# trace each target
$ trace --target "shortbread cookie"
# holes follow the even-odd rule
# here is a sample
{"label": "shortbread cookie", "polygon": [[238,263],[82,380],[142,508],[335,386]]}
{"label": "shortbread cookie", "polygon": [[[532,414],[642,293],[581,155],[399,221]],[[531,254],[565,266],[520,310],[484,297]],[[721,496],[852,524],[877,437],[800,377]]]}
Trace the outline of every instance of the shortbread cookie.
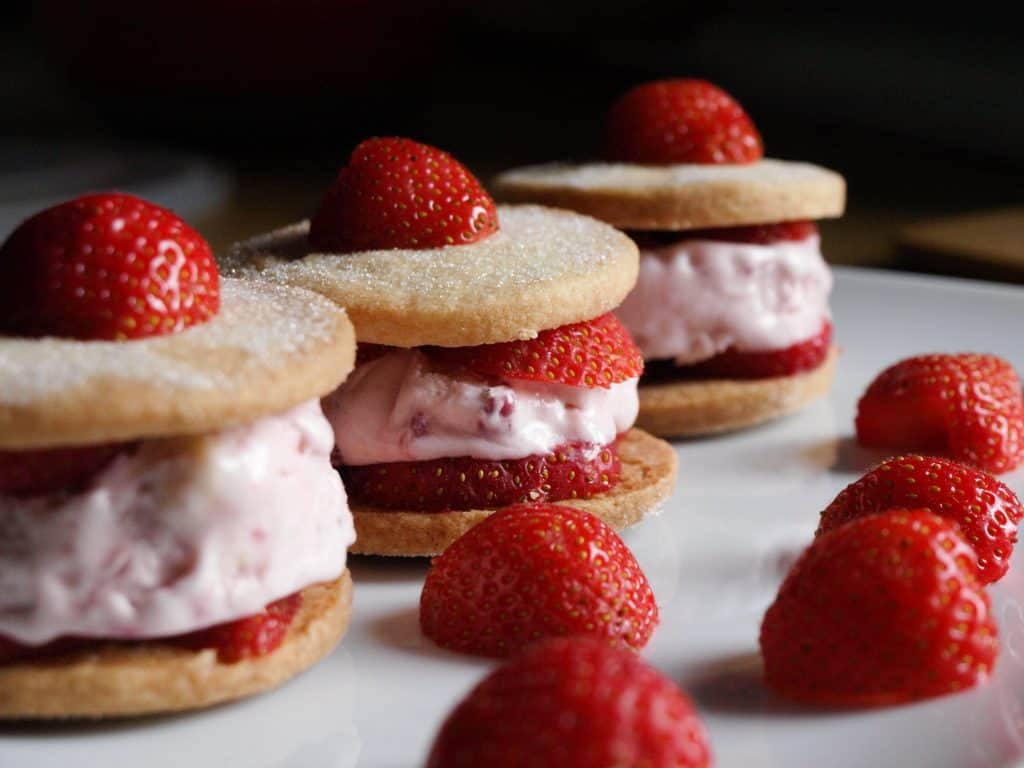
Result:
{"label": "shortbread cookie", "polygon": [[324,298],[299,289],[227,279],[221,283],[221,310],[213,319],[176,334],[131,341],[83,341],[55,338],[36,339],[0,336],[0,449],[25,449],[92,444],[144,438],[198,434],[247,423],[327,393],[343,380],[354,364],[354,333],[345,312]]}
{"label": "shortbread cookie", "polygon": [[302,591],[303,601],[282,645],[268,655],[231,664],[219,663],[214,648],[196,652],[153,642],[128,645],[98,645],[96,649],[48,661],[0,667],[0,718],[15,719],[89,718],[140,715],[200,708],[262,692],[277,686],[301,672],[330,652],[345,633],[349,622],[352,602],[352,579],[347,569],[336,582],[312,586]]}
{"label": "shortbread cookie", "polygon": [[675,381],[642,385],[639,390],[640,408],[637,425],[655,434],[667,437],[693,436],[717,433],[753,426],[794,412],[826,394],[831,387],[839,355],[838,349],[833,346],[824,362],[816,369],[795,375],[768,379]]}
{"label": "shortbread cookie", "polygon": [[[666,443],[638,429],[631,429],[617,444],[622,466],[621,478],[611,492],[586,500],[561,500],[554,503],[578,507],[589,511],[617,530],[633,525],[649,514],[656,513],[671,494],[676,479],[677,459],[674,449]],[[431,556],[439,554],[457,538],[495,511],[486,509],[430,513],[406,511],[391,511],[353,505],[357,539],[349,553],[397,556]]]}
{"label": "shortbread cookie", "polygon": [[338,254],[313,252],[308,242],[309,222],[296,224],[234,245],[221,264],[225,274],[262,279],[314,289],[345,307],[353,321],[360,341],[404,347],[428,345],[469,346],[535,337],[539,331],[590,319],[612,310],[625,298],[637,278],[638,251],[630,239],[606,224],[581,215],[535,206],[498,206],[500,231],[475,243],[440,248],[380,250]]}
{"label": "shortbread cookie", "polygon": [[680,230],[723,227],[804,219],[820,219],[841,216],[845,205],[845,181],[839,174],[814,164],[767,159],[745,165],[648,165],[601,163],[574,165],[549,164],[510,170],[497,176],[495,187],[501,197],[511,202],[530,202],[570,209],[604,220],[622,229],[647,230]]}

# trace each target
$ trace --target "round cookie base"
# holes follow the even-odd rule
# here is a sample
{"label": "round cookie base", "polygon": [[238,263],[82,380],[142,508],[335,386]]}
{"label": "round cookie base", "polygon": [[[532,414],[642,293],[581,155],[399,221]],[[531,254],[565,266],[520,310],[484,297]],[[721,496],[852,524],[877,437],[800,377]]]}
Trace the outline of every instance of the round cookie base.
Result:
{"label": "round cookie base", "polygon": [[755,380],[717,380],[669,382],[639,386],[640,409],[637,425],[654,434],[664,437],[691,437],[726,432],[754,426],[798,411],[826,394],[832,386],[839,355],[838,347],[833,346],[822,364],[810,371],[789,376]]}
{"label": "round cookie base", "polygon": [[[617,530],[633,525],[649,514],[656,513],[671,493],[675,483],[677,459],[674,449],[666,442],[635,428],[625,434],[618,445],[622,468],[620,481],[611,492],[591,499],[551,502],[586,509]],[[356,543],[348,550],[353,554],[414,557],[438,555],[460,536],[498,510],[485,509],[427,513],[373,508],[353,505],[352,510],[357,536]]]}
{"label": "round cookie base", "polygon": [[303,603],[280,647],[267,655],[231,664],[218,663],[216,649],[193,651],[153,642],[132,647],[111,645],[47,661],[0,667],[0,719],[88,719],[136,716],[203,708],[266,691],[286,682],[328,654],[343,637],[350,620],[353,588],[350,572],[346,569],[336,581],[313,585],[302,591]]}

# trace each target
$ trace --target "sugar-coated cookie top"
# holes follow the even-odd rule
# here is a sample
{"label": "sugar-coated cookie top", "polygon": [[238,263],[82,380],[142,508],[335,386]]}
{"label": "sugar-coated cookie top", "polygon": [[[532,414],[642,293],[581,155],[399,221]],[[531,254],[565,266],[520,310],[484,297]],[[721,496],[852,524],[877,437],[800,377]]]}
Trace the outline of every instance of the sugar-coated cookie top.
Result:
{"label": "sugar-coated cookie top", "polygon": [[646,165],[615,163],[551,164],[514,169],[498,175],[494,186],[504,198],[566,207],[597,217],[621,227],[636,229],[683,229],[732,226],[790,220],[827,218],[842,215],[845,203],[845,182],[838,173],[812,164],[769,159],[747,164],[708,164]]}
{"label": "sugar-coated cookie top", "polygon": [[636,246],[626,236],[607,225],[585,216],[534,206],[498,206],[500,231],[474,244],[416,250],[381,250],[339,254],[313,252],[307,242],[308,222],[302,222],[235,245],[221,264],[225,274],[264,279],[313,289],[345,306],[362,341],[406,347],[425,345],[466,346],[534,337],[540,330],[590,319],[613,309],[624,299],[636,281],[638,257]]}
{"label": "sugar-coated cookie top", "polygon": [[0,336],[0,447],[13,449],[88,444],[147,437],[193,434],[251,421],[327,393],[345,378],[354,361],[354,334],[346,315],[332,302],[298,289],[226,279],[221,286],[221,311],[210,321],[177,334],[127,342],[83,341],[55,338],[32,339]]}

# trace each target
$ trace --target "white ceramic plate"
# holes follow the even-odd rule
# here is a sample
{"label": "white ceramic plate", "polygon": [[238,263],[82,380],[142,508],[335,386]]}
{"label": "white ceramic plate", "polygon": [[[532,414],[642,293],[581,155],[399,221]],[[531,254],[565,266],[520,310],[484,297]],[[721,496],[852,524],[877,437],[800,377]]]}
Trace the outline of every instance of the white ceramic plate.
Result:
{"label": "white ceramic plate", "polygon": [[[915,705],[842,714],[795,710],[762,689],[756,639],[760,620],[792,558],[812,536],[819,510],[878,457],[858,450],[851,439],[855,399],[879,370],[903,356],[933,351],[992,351],[1024,371],[1024,348],[1019,331],[1024,314],[1024,290],[973,283],[839,269],[834,304],[838,340],[844,350],[837,386],[830,397],[797,416],[759,429],[713,439],[679,444],[681,472],[677,492],[664,513],[625,535],[646,570],[661,605],[662,622],[644,656],[688,689],[708,726],[718,766],[1004,766],[1016,764],[1024,751],[1024,557],[992,593],[1003,648],[992,680],[980,689]],[[204,713],[107,725],[0,727],[1,767],[76,766],[80,768],[245,767],[267,768],[407,767],[421,765],[435,732],[447,712],[491,666],[490,662],[457,656],[433,648],[418,635],[417,604],[426,563],[355,559],[356,603],[353,623],[343,644],[329,659],[275,693]],[[1024,489],[1024,472],[1004,477],[1019,492]]]}

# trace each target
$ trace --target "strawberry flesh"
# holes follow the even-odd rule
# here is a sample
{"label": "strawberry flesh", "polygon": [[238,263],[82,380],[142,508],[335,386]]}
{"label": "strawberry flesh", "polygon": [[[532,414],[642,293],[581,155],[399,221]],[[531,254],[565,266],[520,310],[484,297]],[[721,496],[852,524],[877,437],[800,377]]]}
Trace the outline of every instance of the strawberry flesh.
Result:
{"label": "strawberry flesh", "polygon": [[605,155],[609,160],[628,163],[651,164],[696,163],[701,164],[727,164],[752,163],[764,157],[762,140],[752,121],[740,105],[725,91],[704,80],[682,78],[649,82],[635,87],[623,94],[612,106],[606,118],[605,133]]}
{"label": "strawberry flesh", "polygon": [[443,647],[464,653],[498,657],[508,655],[543,637],[584,634],[603,638],[608,644],[639,650],[645,646],[658,622],[658,610],[651,587],[632,553],[610,527],[585,510],[548,504],[515,505],[496,512],[465,533],[435,559],[423,587],[420,604],[420,625],[425,635]]}
{"label": "strawberry flesh", "polygon": [[870,385],[858,404],[856,427],[858,442],[868,447],[943,454],[990,472],[1001,473],[1014,469],[1024,461],[1024,400],[1018,375],[1005,360],[991,355],[967,354],[934,354],[906,359],[883,371]]}
{"label": "strawberry flesh", "polygon": [[627,232],[640,248],[657,248],[692,240],[707,240],[766,246],[782,242],[799,242],[818,234],[818,228],[814,222],[805,220],[794,220],[774,223],[729,227],[675,231],[647,230],[635,230]]}
{"label": "strawberry flesh", "polygon": [[1017,529],[1024,512],[1021,502],[1011,489],[990,475],[947,459],[908,455],[888,459],[842,491],[822,514],[818,530],[818,536],[865,515],[880,513],[893,508],[910,507],[923,508],[954,523],[978,556],[979,579],[984,583],[993,583],[1005,575],[1017,537]]}
{"label": "strawberry flesh", "polygon": [[371,138],[358,145],[323,200],[310,225],[309,240],[312,247],[331,252],[349,252],[380,249],[422,249],[474,243],[498,231],[498,218],[493,201],[476,178],[449,154],[430,146],[402,138]]}
{"label": "strawberry flesh", "polygon": [[45,210],[22,223],[0,247],[0,333],[33,337],[49,335],[86,340],[121,340],[173,333],[208,320],[219,310],[219,271],[206,241],[171,211],[124,193],[99,193],[78,198]]}
{"label": "strawberry flesh", "polygon": [[347,491],[353,502],[390,509],[409,509],[425,512],[487,508],[494,508],[527,501],[555,501],[574,498],[585,499],[612,490],[621,475],[621,463],[615,443],[601,446],[583,443],[573,443],[557,448],[549,455],[497,461],[480,460],[469,457],[445,458],[427,461],[405,462],[339,467]]}
{"label": "strawberry flesh", "polygon": [[437,735],[426,764],[428,768],[510,768],[524,766],[535,768],[593,768],[597,766],[646,766],[650,768],[704,768],[713,762],[707,735],[689,698],[667,677],[643,662],[638,656],[583,636],[540,641],[486,676],[448,716]]}
{"label": "strawberry flesh", "polygon": [[97,474],[119,454],[127,449],[126,444],[111,444],[105,445],[23,451],[0,451],[0,494],[23,495],[43,494],[62,491],[75,492],[86,486],[89,480]]}
{"label": "strawberry flesh", "polygon": [[951,693],[972,687],[987,677],[995,663],[999,643],[987,593],[976,577],[977,561],[974,551],[949,522],[924,510],[891,510],[885,513],[865,516],[818,536],[794,565],[765,616],[760,637],[766,681],[780,695],[803,703],[832,706],[870,706],[887,705]]}
{"label": "strawberry flesh", "polygon": [[541,331],[536,338],[469,347],[445,348],[429,348],[428,354],[431,358],[448,365],[461,367],[484,377],[546,382],[588,388],[604,388],[639,376],[643,370],[642,356],[626,329],[613,314],[609,313],[590,320]]}
{"label": "strawberry flesh", "polygon": [[261,613],[194,632],[172,637],[132,642],[68,636],[58,638],[44,645],[34,646],[25,645],[0,635],[0,665],[41,662],[85,652],[105,646],[128,646],[137,647],[170,645],[196,651],[207,649],[215,649],[220,663],[228,664],[269,654],[281,646],[302,604],[302,594],[296,593],[272,603]]}

